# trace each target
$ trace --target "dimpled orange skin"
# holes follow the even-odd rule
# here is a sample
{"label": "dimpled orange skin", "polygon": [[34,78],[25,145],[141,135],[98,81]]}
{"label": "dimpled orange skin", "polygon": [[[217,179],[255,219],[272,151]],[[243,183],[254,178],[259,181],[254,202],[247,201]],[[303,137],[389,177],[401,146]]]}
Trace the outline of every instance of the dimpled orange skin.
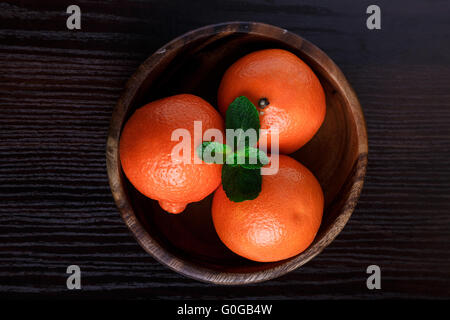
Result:
{"label": "dimpled orange skin", "polygon": [[[325,94],[320,82],[308,65],[295,55],[285,50],[277,49],[268,49],[251,53],[243,57],[233,64],[224,74],[218,92],[218,104],[220,111],[224,115],[229,105],[236,97],[245,96],[253,102],[260,112],[261,129],[269,129],[275,126],[279,127],[279,149],[281,153],[292,153],[308,142],[317,132],[324,120],[326,109]],[[263,109],[258,106],[261,98],[266,98],[270,103]],[[271,146],[270,135],[261,135],[260,142],[267,140],[267,147]]]}
{"label": "dimpled orange skin", "polygon": [[[207,102],[199,97],[188,94],[180,94],[152,102],[137,110],[126,123],[121,136],[119,150],[122,167],[127,177],[137,190],[148,197],[159,201],[160,206],[166,211],[172,213],[179,213],[183,211],[188,203],[202,200],[216,189],[221,181],[221,165],[205,163],[198,158],[195,149],[202,141],[194,141],[194,121],[202,121],[202,135],[207,129],[215,128],[223,132],[223,120],[218,112]],[[171,141],[172,132],[177,129],[186,129],[190,132],[191,164],[186,164],[181,161],[173,161],[171,154],[174,146],[181,142],[181,138],[177,141]],[[194,157],[198,159],[199,163],[194,163]]]}
{"label": "dimpled orange skin", "polygon": [[212,207],[212,217],[217,234],[224,244],[233,252],[248,259],[261,262],[271,262],[290,258],[304,251],[313,241],[321,223],[324,203],[323,193],[319,183],[311,172],[296,160],[288,156],[280,155],[279,170],[276,175],[262,175],[262,191],[256,199],[237,203],[229,200],[222,187],[218,188],[214,195]]}

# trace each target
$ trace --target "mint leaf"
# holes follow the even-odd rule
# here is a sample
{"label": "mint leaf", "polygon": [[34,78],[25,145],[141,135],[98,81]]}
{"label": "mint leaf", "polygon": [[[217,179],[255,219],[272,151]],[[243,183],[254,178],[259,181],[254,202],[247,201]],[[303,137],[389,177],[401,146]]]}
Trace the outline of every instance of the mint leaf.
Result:
{"label": "mint leaf", "polygon": [[245,163],[241,164],[241,166],[247,169],[257,169],[269,163],[269,159],[264,151],[260,150],[257,148],[249,147],[245,147],[245,149],[240,151],[238,151],[238,160],[241,153],[245,160]]}
{"label": "mint leaf", "polygon": [[221,164],[225,163],[225,160],[229,153],[231,153],[231,148],[227,145],[216,142],[212,142],[204,142],[199,146],[198,146],[196,151],[199,158],[208,163],[217,163]]}
{"label": "mint leaf", "polygon": [[235,167],[233,166],[238,166],[238,161],[237,154],[233,152],[230,152],[226,157],[225,162],[226,164]]}
{"label": "mint leaf", "polygon": [[262,182],[262,178],[260,173],[260,169],[247,169],[241,166],[231,166],[225,163],[222,168],[222,185],[228,199],[234,202],[241,202],[247,200],[252,200],[256,198],[261,191]]}
{"label": "mint leaf", "polygon": [[[225,123],[226,129],[231,129],[235,130],[234,142],[233,146],[235,151],[240,146],[250,146],[250,142],[246,134],[246,130],[253,129],[247,133],[251,133],[253,131],[256,136],[255,144],[259,138],[259,132],[260,126],[259,115],[258,111],[251,101],[244,96],[240,96],[233,101],[229,106],[226,113],[226,119]],[[230,144],[233,142],[229,141],[228,143]]]}
{"label": "mint leaf", "polygon": [[233,166],[241,165],[243,167],[247,169],[256,169],[260,168],[269,163],[269,159],[264,151],[258,149],[253,147],[245,147],[245,148],[235,153],[230,152],[226,158],[226,164]]}
{"label": "mint leaf", "polygon": [[[227,197],[234,202],[240,202],[255,199],[261,193],[262,181],[261,172],[260,168],[269,162],[267,155],[262,151],[254,147],[258,141],[259,137],[260,124],[258,111],[251,101],[243,95],[235,99],[229,106],[227,110],[225,123],[227,136],[227,143],[232,146],[229,151],[224,153],[226,161],[222,168],[222,185]],[[229,136],[230,132],[234,135]]]}

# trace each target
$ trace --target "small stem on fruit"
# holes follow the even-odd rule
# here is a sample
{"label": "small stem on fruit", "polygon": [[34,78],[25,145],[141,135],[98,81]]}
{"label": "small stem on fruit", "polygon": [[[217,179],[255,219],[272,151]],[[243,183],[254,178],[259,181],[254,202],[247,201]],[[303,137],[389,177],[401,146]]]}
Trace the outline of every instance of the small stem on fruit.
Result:
{"label": "small stem on fruit", "polygon": [[261,98],[258,103],[258,106],[262,109],[263,109],[268,106],[270,102],[269,101],[268,99],[264,97],[265,98]]}

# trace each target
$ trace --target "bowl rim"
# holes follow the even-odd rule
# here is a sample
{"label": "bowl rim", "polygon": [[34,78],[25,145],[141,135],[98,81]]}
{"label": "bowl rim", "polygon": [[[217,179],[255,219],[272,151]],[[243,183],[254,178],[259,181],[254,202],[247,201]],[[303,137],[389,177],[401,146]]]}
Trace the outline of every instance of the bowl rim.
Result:
{"label": "bowl rim", "polygon": [[[106,160],[109,183],[114,200],[126,225],[142,248],[160,263],[185,276],[202,282],[226,285],[236,285],[256,283],[276,278],[296,269],[311,260],[333,241],[342,230],[352,214],[362,190],[367,164],[368,145],[366,124],[361,106],[355,92],[337,65],[319,48],[303,38],[285,29],[264,23],[254,22],[233,21],[209,25],[187,32],[167,43],[145,60],[127,82],[123,91],[113,111],[109,128],[106,149]],[[145,229],[134,213],[120,179],[119,141],[123,120],[118,122],[117,118],[124,118],[133,98],[137,92],[141,83],[152,72],[154,67],[170,51],[182,47],[187,41],[191,42],[206,36],[213,36],[223,32],[230,33],[245,33],[263,36],[287,43],[286,39],[292,40],[288,43],[304,53],[329,75],[334,87],[339,89],[346,104],[350,106],[351,113],[355,121],[358,148],[357,152],[358,156],[355,166],[349,191],[345,194],[343,208],[321,239],[310,246],[300,254],[266,270],[251,272],[222,272],[187,261],[165,250]],[[283,36],[282,40],[276,36]],[[113,116],[120,113],[120,117]]]}

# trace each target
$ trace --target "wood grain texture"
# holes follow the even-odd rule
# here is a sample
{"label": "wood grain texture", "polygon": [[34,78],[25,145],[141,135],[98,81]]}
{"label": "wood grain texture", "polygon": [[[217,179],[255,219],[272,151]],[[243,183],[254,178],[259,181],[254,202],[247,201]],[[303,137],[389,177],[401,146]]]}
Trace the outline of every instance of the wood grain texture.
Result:
{"label": "wood grain texture", "polygon": [[[450,103],[450,53],[448,18],[449,4],[445,1],[424,2],[410,1],[407,6],[386,1],[377,1],[383,11],[382,30],[371,32],[365,28],[365,8],[372,3],[343,1],[318,4],[314,1],[284,1],[280,3],[261,1],[200,1],[184,6],[183,2],[135,1],[78,1],[83,12],[82,31],[71,32],[65,28],[65,9],[71,2],[29,1],[5,1],[0,4],[0,184],[0,295],[11,297],[51,296],[88,298],[121,297],[157,298],[267,298],[280,299],[363,298],[449,298],[450,242]],[[104,154],[110,115],[127,79],[146,58],[167,41],[189,30],[203,25],[231,20],[249,20],[267,22],[290,30],[318,45],[339,65],[357,93],[364,110],[368,128],[370,158],[364,189],[354,214],[339,237],[317,257],[299,270],[269,282],[236,288],[208,285],[179,276],[154,260],[140,248],[121,220],[109,190]],[[81,266],[83,291],[70,292],[65,287],[66,269],[71,263]],[[375,263],[382,268],[382,290],[374,292],[366,289],[366,267]]]}

